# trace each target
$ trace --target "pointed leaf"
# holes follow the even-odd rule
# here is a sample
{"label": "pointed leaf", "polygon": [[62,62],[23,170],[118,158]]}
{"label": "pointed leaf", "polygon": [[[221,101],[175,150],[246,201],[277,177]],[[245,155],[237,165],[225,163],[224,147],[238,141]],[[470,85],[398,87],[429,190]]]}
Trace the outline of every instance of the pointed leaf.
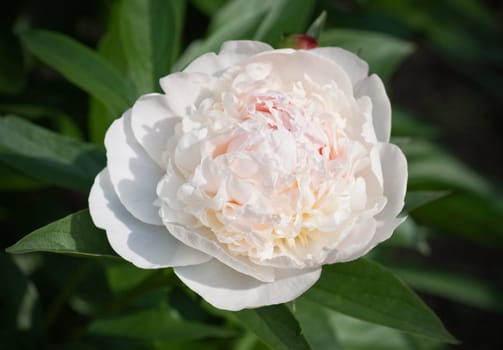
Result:
{"label": "pointed leaf", "polygon": [[61,186],[80,191],[88,192],[96,175],[105,165],[105,156],[103,150],[94,145],[84,143],[48,130],[14,116],[0,118],[0,160],[15,168],[35,177]]}
{"label": "pointed leaf", "polygon": [[405,205],[402,212],[409,213],[420,207],[436,200],[444,197],[448,195],[450,191],[410,191],[406,194]]}
{"label": "pointed leaf", "polygon": [[183,320],[176,316],[173,311],[162,309],[153,309],[136,312],[132,312],[124,315],[97,320],[90,325],[88,329],[89,333],[95,335],[110,336],[140,339],[148,341],[164,339],[167,340],[190,340],[210,337],[219,338],[224,338],[231,337],[235,335],[234,331],[201,323],[191,322]]}
{"label": "pointed leaf", "polygon": [[379,33],[355,30],[335,29],[331,29],[322,33],[320,39],[320,46],[337,46],[353,52],[369,63],[370,71],[379,75],[383,81],[388,81],[403,60],[412,53],[414,49],[412,44],[406,41],[383,34]]}
{"label": "pointed leaf", "polygon": [[305,294],[306,298],[345,314],[371,322],[398,329],[413,334],[420,335],[442,341],[455,343],[456,339],[446,330],[440,320],[417,295],[400,280],[380,265],[365,259],[361,259],[348,263],[339,263],[324,267],[320,280]]}
{"label": "pointed leaf", "polygon": [[169,72],[171,66],[178,54],[184,9],[184,1],[146,0],[131,0],[122,2],[120,17],[120,28],[122,45],[126,56],[131,76],[140,94],[152,92],[159,89],[158,80]]}
{"label": "pointed leaf", "polygon": [[337,350],[344,349],[340,344],[337,338],[336,329],[338,328],[332,326],[328,317],[327,309],[319,304],[312,302],[305,298],[300,299],[295,301],[294,308],[294,312],[296,317],[299,321],[302,331],[308,342],[312,350],[322,350],[326,349]]}
{"label": "pointed leaf", "polygon": [[135,94],[130,85],[126,83],[116,69],[92,50],[66,36],[53,32],[41,30],[31,30],[20,34],[22,42],[29,51],[43,62],[62,74],[65,78],[93,96],[99,99],[106,105],[119,114],[126,110],[134,100]]}
{"label": "pointed leaf", "polygon": [[301,333],[300,327],[297,321],[285,305],[274,305],[265,307],[253,309],[246,309],[232,314],[238,319],[248,328],[256,334],[258,338],[275,350],[302,350],[309,349],[309,346]]}
{"label": "pointed leaf", "polygon": [[7,253],[17,254],[35,252],[46,252],[66,254],[81,256],[93,256],[116,257],[116,255],[108,243],[105,232],[95,227],[92,221],[88,210],[86,209],[67,216],[36,230],[24,237],[12,246],[6,249]]}

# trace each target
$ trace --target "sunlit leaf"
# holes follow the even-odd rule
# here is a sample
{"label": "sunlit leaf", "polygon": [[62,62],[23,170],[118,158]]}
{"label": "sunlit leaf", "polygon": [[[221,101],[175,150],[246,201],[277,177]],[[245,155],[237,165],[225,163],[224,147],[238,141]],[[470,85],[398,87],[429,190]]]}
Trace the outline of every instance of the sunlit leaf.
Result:
{"label": "sunlit leaf", "polygon": [[273,349],[283,350],[302,350],[310,348],[301,332],[299,324],[287,307],[283,305],[274,305],[253,309],[246,309],[233,314],[238,319],[248,328],[256,334],[258,338]]}
{"label": "sunlit leaf", "polygon": [[123,0],[120,15],[120,28],[122,44],[127,60],[130,72],[139,94],[149,93],[159,89],[158,79],[169,73],[170,68],[178,54],[180,43],[181,31],[185,2],[180,0],[176,1],[152,0]]}
{"label": "sunlit leaf", "polygon": [[172,310],[166,309],[160,308],[128,313],[120,316],[115,316],[94,321],[87,330],[90,334],[148,340],[149,341],[156,339],[183,340],[188,340],[212,337],[219,338],[225,338],[234,336],[236,332],[221,327],[217,327],[201,323],[189,322],[181,319],[174,314]]}
{"label": "sunlit leaf", "polygon": [[81,256],[93,256],[116,257],[106,238],[105,232],[95,227],[92,221],[88,210],[83,210],[67,216],[32,232],[18,241],[18,242],[6,249],[7,252],[14,254],[36,252],[46,252],[66,254]]}
{"label": "sunlit leaf", "polygon": [[225,26],[222,27],[209,35],[206,39],[192,42],[177,61],[173,68],[174,71],[180,71],[196,58],[201,55],[208,52],[217,52],[224,41],[242,39],[250,37],[254,32],[257,26],[263,18],[264,12],[253,12],[251,13],[243,13],[243,15],[239,17],[229,17]]}
{"label": "sunlit leaf", "polygon": [[294,312],[296,317],[299,321],[303,333],[312,350],[320,350],[329,349],[333,350],[344,349],[339,342],[337,338],[336,331],[337,328],[330,324],[329,318],[325,308],[317,303],[312,302],[305,298],[302,298],[294,302]]}
{"label": "sunlit leaf", "polygon": [[305,294],[306,298],[345,314],[367,321],[379,324],[414,334],[420,335],[447,342],[457,342],[445,328],[440,320],[421,300],[413,291],[391,273],[377,263],[364,259],[360,259],[352,262],[335,264],[324,267],[320,280]]}
{"label": "sunlit leaf", "polygon": [[370,71],[379,75],[383,81],[388,81],[404,59],[412,53],[414,49],[413,45],[408,42],[385,34],[365,31],[344,29],[329,29],[321,33],[320,42],[320,46],[337,46],[353,52],[368,62]]}
{"label": "sunlit leaf", "polygon": [[409,213],[422,206],[446,196],[449,194],[449,191],[409,191],[406,195],[405,201],[405,205],[403,209],[403,212]]}
{"label": "sunlit leaf", "polygon": [[391,269],[415,289],[427,293],[443,297],[463,304],[470,305],[492,311],[503,311],[503,291],[499,290],[488,283],[471,276],[445,272],[431,269],[398,266]]}
{"label": "sunlit leaf", "polygon": [[129,84],[127,84],[116,69],[92,50],[64,35],[53,32],[41,30],[24,31],[20,36],[23,44],[30,52],[46,64],[62,74],[66,78],[73,83],[101,101],[115,112],[120,113],[126,110],[134,100],[135,96],[134,92]]}
{"label": "sunlit leaf", "polygon": [[105,165],[105,159],[104,152],[99,148],[53,132],[16,117],[11,116],[0,119],[0,160],[15,168],[20,170],[32,176],[55,184],[84,192],[88,191],[96,175]]}

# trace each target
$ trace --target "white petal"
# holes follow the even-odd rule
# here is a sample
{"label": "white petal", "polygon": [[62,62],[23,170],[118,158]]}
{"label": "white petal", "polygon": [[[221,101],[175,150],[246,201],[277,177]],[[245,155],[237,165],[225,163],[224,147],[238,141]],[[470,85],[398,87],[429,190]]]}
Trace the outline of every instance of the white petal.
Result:
{"label": "white petal", "polygon": [[340,89],[348,95],[353,93],[353,87],[348,75],[345,73],[343,68],[332,60],[320,55],[311,53],[305,50],[279,49],[258,54],[244,61],[241,65],[246,66],[253,63],[263,63],[271,65],[271,76],[286,84],[305,80],[306,78],[314,81],[321,85],[328,84],[335,82]]}
{"label": "white petal", "polygon": [[214,238],[212,233],[201,227],[196,228],[191,231],[183,226],[167,222],[165,224],[171,234],[186,245],[210,255],[239,272],[235,272],[250,276],[258,280],[266,282],[272,282],[275,278],[275,272],[272,267],[260,266],[253,263],[246,258],[229,253],[227,249]]}
{"label": "white petal", "polygon": [[340,48],[334,47],[323,47],[321,48],[316,48],[309,51],[312,53],[317,54],[331,59],[342,67],[349,76],[353,86],[358,82],[363,79],[367,77],[369,68],[367,63],[352,52]]}
{"label": "white petal", "polygon": [[256,41],[243,40],[241,41],[230,41],[224,42],[218,55],[214,53],[208,53],[203,55],[196,59],[184,69],[184,72],[190,73],[197,72],[205,73],[209,75],[218,76],[225,70],[246,58],[261,52],[273,50],[272,47],[264,43]]}
{"label": "white petal", "polygon": [[157,225],[163,225],[158,212],[159,208],[154,205],[155,200],[157,199],[156,188],[158,181],[163,177],[163,171],[146,153],[135,138],[131,130],[131,111],[129,110],[120,118],[114,121],[107,132],[105,138],[105,144],[107,151],[107,163],[112,184],[121,202],[132,215],[145,223]]}
{"label": "white petal", "polygon": [[377,75],[373,74],[356,84],[354,91],[355,97],[368,96],[372,101],[372,116],[377,139],[382,142],[389,142],[391,131],[391,105],[382,81]]}
{"label": "white petal", "polygon": [[319,278],[321,269],[307,270],[288,270],[281,272],[277,270],[275,282],[265,283],[242,274],[215,260],[203,264],[187,267],[176,267],[173,272],[190,288],[200,295],[208,302],[217,308],[234,311],[240,310],[244,308],[253,308],[291,301],[299,296],[312,286]]}
{"label": "white petal", "polygon": [[368,218],[354,226],[350,234],[341,242],[337,246],[335,256],[331,256],[332,260],[328,263],[351,261],[360,257],[367,253],[367,248],[375,235],[376,229],[376,221],[372,218]]}
{"label": "white petal", "polygon": [[212,87],[214,80],[210,75],[201,73],[194,73],[181,72],[177,73],[174,73],[160,79],[160,84],[163,90],[166,94],[165,96],[167,104],[176,116],[183,117],[189,114],[192,109],[199,104],[200,101],[212,94]]}
{"label": "white petal", "polygon": [[181,119],[174,116],[167,103],[165,96],[160,94],[149,94],[141,97],[137,100],[132,109],[131,116],[131,127],[136,139],[149,155],[161,168],[165,169],[165,165],[162,159],[162,155],[166,148],[167,140],[173,135],[175,126]]}
{"label": "white petal", "polygon": [[376,219],[384,221],[395,218],[401,211],[403,207],[407,184],[407,161],[400,148],[393,144],[385,143],[379,144],[379,150],[383,175],[383,190],[387,200],[386,206],[384,208],[376,217]]}
{"label": "white petal", "polygon": [[89,207],[91,216],[96,226],[106,230],[107,237],[112,247],[120,256],[141,268],[158,268],[199,264],[211,260],[209,256],[186,246],[169,234],[165,227],[146,224],[136,219],[123,207],[113,189],[107,167],[96,178],[89,196]]}

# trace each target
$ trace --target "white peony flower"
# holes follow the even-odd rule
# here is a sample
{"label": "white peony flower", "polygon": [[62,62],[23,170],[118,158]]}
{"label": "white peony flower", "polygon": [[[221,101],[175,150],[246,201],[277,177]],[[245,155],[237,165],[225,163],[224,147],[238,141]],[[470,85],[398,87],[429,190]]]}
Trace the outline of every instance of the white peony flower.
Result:
{"label": "white peony flower", "polygon": [[389,143],[391,119],[390,103],[381,80],[375,75],[368,76],[368,65],[355,55],[342,49],[329,47],[310,50],[274,49],[264,43],[252,41],[233,41],[224,43],[219,54],[209,53],[198,58],[182,72],[169,75],[159,80],[165,94],[151,94],[140,97],[133,107],[112,124],[106,135],[107,167],[97,176],[89,198],[90,213],[96,226],[103,228],[113,249],[125,259],[142,268],[173,267],[176,274],[184,283],[211,304],[221,309],[236,310],[286,302],[298,297],[318,280],[322,265],[356,259],[390,236],[403,219],[397,217],[403,207],[407,176],[406,160],[398,147]]}

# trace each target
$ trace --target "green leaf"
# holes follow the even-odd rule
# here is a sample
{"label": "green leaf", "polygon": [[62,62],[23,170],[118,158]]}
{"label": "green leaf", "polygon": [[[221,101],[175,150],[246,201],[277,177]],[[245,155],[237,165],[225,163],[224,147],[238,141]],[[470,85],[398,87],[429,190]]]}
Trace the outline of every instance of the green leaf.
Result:
{"label": "green leaf", "polygon": [[249,13],[244,13],[239,17],[228,17],[231,19],[227,19],[226,25],[213,32],[205,39],[201,41],[194,41],[184,52],[173,67],[173,71],[180,71],[196,58],[207,52],[216,52],[224,41],[248,38],[253,35],[256,28],[263,18],[264,13],[262,10]]}
{"label": "green leaf", "polygon": [[42,128],[17,117],[10,116],[0,119],[0,160],[15,168],[40,179],[65,187],[85,192],[87,193],[96,175],[105,165],[105,156],[103,150],[94,145],[84,143]]}
{"label": "green leaf", "polygon": [[493,191],[491,184],[485,179],[441,148],[433,143],[423,139],[415,138],[407,138],[393,137],[392,142],[400,146],[407,158],[408,162],[408,190],[431,190],[433,189],[446,190],[458,189],[478,194],[484,196],[490,195]]}
{"label": "green leaf", "polygon": [[0,290],[0,309],[2,317],[0,319],[0,326],[2,330],[9,330],[9,333],[13,333],[17,330],[19,331],[23,330],[25,331],[31,329],[39,321],[40,311],[38,303],[38,293],[32,282],[28,280],[12,260],[12,258],[4,253],[0,253],[0,275],[2,279],[9,282],[4,284]]}
{"label": "green leaf", "polygon": [[180,43],[185,1],[145,0],[130,0],[122,2],[120,28],[122,44],[127,60],[131,76],[136,86],[138,93],[142,94],[159,90],[158,83],[159,79],[169,73],[170,68],[178,54]]}
{"label": "green leaf", "polygon": [[485,282],[470,276],[429,269],[399,266],[391,268],[394,272],[415,289],[427,293],[443,297],[460,303],[477,307],[491,311],[503,311],[503,292]]}
{"label": "green leaf", "polygon": [[309,349],[307,342],[301,333],[300,327],[297,321],[285,305],[275,305],[253,309],[246,309],[232,314],[259,337],[258,338],[273,349],[282,350],[294,350]]}
{"label": "green leaf", "polygon": [[281,39],[284,34],[290,34],[303,33],[306,29],[314,7],[315,1],[313,0],[277,0],[273,1],[267,1],[273,4],[272,5],[268,12],[267,16],[256,31],[254,39],[266,42],[270,44],[274,47],[278,45]]}
{"label": "green leaf", "polygon": [[312,350],[321,350],[328,349],[335,350],[344,349],[338,341],[336,333],[336,328],[331,325],[325,308],[318,304],[311,302],[304,298],[295,301],[294,308],[294,312],[296,317],[299,321],[302,331]]}
{"label": "green leaf", "polygon": [[209,28],[211,33],[215,32],[229,25],[229,18],[233,21],[243,21],[245,17],[262,14],[260,23],[255,27],[251,36],[255,40],[265,41],[273,46],[277,46],[284,34],[289,34],[304,33],[314,7],[314,0],[272,0],[268,1],[256,0],[234,0],[226,4],[213,18]]}
{"label": "green leaf", "polygon": [[361,259],[348,263],[339,263],[324,267],[320,280],[305,294],[306,298],[350,316],[407,332],[413,334],[419,335],[446,342],[455,343],[456,339],[446,330],[440,320],[421,300],[417,295],[400,280],[380,265],[365,259]]}
{"label": "green leaf", "polygon": [[127,109],[134,100],[135,94],[130,85],[125,82],[118,71],[105,60],[100,57],[97,53],[81,44],[63,35],[53,32],[41,30],[33,30],[20,33],[21,41],[30,52],[42,61],[60,73],[71,82],[101,101],[115,112],[121,113]]}
{"label": "green leaf", "polygon": [[324,316],[327,320],[327,327],[334,329],[343,348],[353,350],[433,350],[445,348],[440,344],[427,338],[411,336],[390,328],[367,322],[341,314],[332,310],[325,309]]}
{"label": "green leaf", "polygon": [[191,4],[195,7],[200,11],[211,17],[212,16],[221,8],[223,7],[228,0],[191,0]]}
{"label": "green leaf", "polygon": [[157,308],[136,312],[132,312],[119,316],[96,320],[88,327],[88,333],[98,335],[131,338],[149,341],[163,339],[174,341],[175,340],[190,340],[210,337],[219,338],[225,338],[234,336],[235,332],[231,330],[195,322],[190,322],[180,319],[173,311],[162,308]]}
{"label": "green leaf", "polygon": [[321,33],[320,46],[337,46],[353,52],[369,63],[370,71],[379,75],[383,81],[388,82],[403,60],[413,52],[414,48],[412,44],[406,41],[383,34],[374,32],[366,31],[342,29],[331,29]]}
{"label": "green leaf", "polygon": [[406,248],[413,249],[417,251],[423,255],[427,256],[431,254],[431,249],[429,244],[426,238],[428,230],[424,227],[417,225],[413,219],[412,216],[408,216],[405,222],[404,222],[394,231],[393,235],[389,239],[382,243],[381,247],[385,247],[389,246],[394,247],[401,247]]}
{"label": "green leaf", "polygon": [[42,105],[27,103],[13,103],[11,104],[0,104],[0,113],[7,114],[5,115],[11,114],[32,120],[36,120],[47,119],[53,127],[61,133],[68,136],[81,140],[83,139],[83,134],[75,120],[60,110]]}
{"label": "green leaf", "polygon": [[435,127],[425,122],[421,121],[413,114],[409,111],[393,105],[392,126],[392,136],[413,137],[420,137],[430,139],[436,138],[440,132]]}
{"label": "green leaf", "polygon": [[[112,64],[127,81],[133,86],[133,84],[130,80],[126,55],[122,44],[119,25],[120,25],[120,9],[121,2],[117,1],[109,2],[107,30],[98,45],[97,50],[98,54]],[[96,97],[91,96],[89,100],[89,109],[88,118],[89,132],[91,141],[99,145],[103,145],[106,131],[115,118],[119,117],[121,111],[115,111],[109,108]]]}
{"label": "green leaf", "polygon": [[24,56],[17,38],[11,33],[0,29],[0,92],[7,94],[19,94],[22,90],[25,84],[27,75],[27,70],[25,67],[25,58]]}
{"label": "green leaf", "polygon": [[31,190],[43,188],[48,186],[48,184],[42,181],[40,181],[24,174],[4,164],[0,163],[0,191],[14,191]]}
{"label": "green leaf", "polygon": [[317,39],[319,39],[320,35],[324,28],[326,20],[327,15],[326,11],[322,11],[322,12],[310,26],[307,30],[306,34]]}
{"label": "green leaf", "polygon": [[86,209],[67,216],[34,231],[21,239],[16,243],[5,250],[9,253],[16,254],[35,252],[45,252],[65,254],[80,256],[91,256],[116,257],[106,238],[105,232],[95,227],[92,221],[88,210]]}
{"label": "green leaf", "polygon": [[450,191],[409,191],[406,195],[405,201],[405,205],[402,212],[409,213],[422,206],[439,199],[444,197],[448,195]]}

